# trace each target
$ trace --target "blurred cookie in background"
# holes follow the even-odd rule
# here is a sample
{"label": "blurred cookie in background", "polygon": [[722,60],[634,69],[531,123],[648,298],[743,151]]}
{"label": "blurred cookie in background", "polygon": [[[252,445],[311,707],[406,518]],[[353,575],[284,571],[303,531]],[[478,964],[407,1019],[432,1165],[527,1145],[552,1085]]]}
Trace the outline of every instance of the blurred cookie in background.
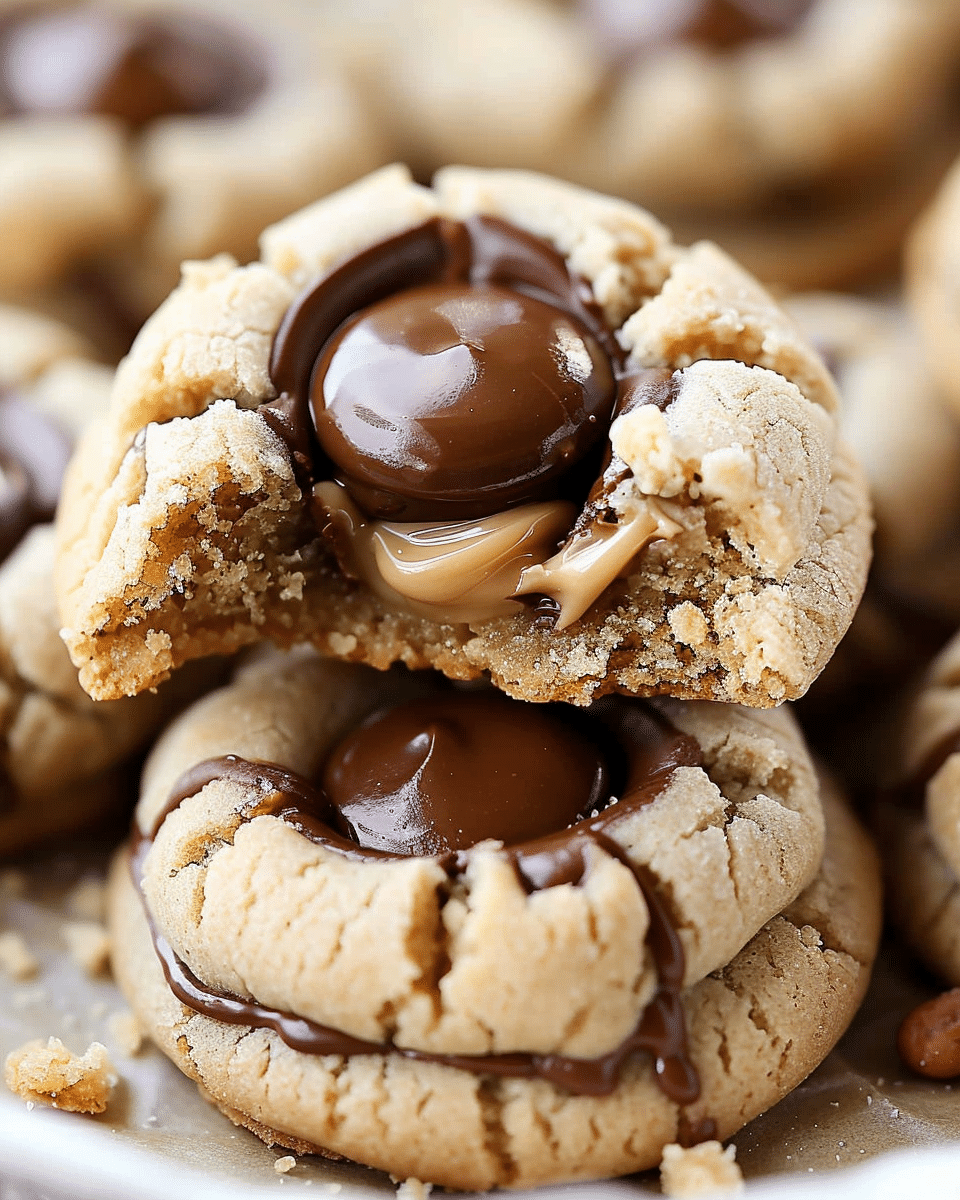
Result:
{"label": "blurred cookie in background", "polygon": [[960,11],[948,0],[917,5],[911,0],[584,0],[572,4],[536,0],[469,0],[454,6],[431,0],[362,5],[364,17],[351,39],[334,19],[335,43],[347,47],[368,91],[378,92],[404,155],[424,177],[444,161],[537,168],[652,207],[686,240],[708,235],[762,278],[796,287],[840,286],[892,264],[907,227],[936,184],[957,145],[952,90],[960,49]]}
{"label": "blurred cookie in background", "polygon": [[127,307],[136,324],[176,283],[180,261],[226,251],[246,259],[256,254],[256,235],[266,223],[344,183],[383,158],[379,142],[348,83],[320,59],[315,44],[292,34],[281,21],[245,9],[236,16],[197,4],[189,7],[129,0],[121,5],[2,4],[0,13],[0,234],[7,249],[0,267],[0,294],[19,296],[63,282],[89,284]]}

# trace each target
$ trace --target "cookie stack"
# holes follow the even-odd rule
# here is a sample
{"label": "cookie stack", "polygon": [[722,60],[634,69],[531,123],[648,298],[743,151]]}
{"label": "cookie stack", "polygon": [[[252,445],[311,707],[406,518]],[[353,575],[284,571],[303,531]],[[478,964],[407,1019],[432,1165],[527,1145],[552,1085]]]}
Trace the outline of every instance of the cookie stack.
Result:
{"label": "cookie stack", "polygon": [[865,991],[879,931],[874,853],[780,702],[803,695],[849,626],[865,583],[871,526],[865,480],[838,431],[836,388],[823,362],[763,288],[712,244],[683,248],[646,211],[531,172],[446,168],[426,188],[391,166],[265,230],[257,263],[191,263],[117,371],[108,421],[86,434],[66,480],[59,516],[58,587],[66,642],[87,692],[104,702],[152,688],[193,659],[243,650],[230,682],[183,713],[157,743],[145,771],[131,846],[114,864],[111,903],[116,975],[154,1039],[226,1114],[270,1142],[456,1187],[522,1186],[632,1172],[658,1163],[665,1144],[727,1137],[802,1080],[840,1036]]}

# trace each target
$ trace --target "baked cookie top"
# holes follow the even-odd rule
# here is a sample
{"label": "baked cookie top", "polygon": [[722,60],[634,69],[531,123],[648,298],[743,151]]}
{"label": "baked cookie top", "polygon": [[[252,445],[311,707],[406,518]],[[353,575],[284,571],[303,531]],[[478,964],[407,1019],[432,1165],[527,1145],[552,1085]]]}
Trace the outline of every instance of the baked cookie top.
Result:
{"label": "baked cookie top", "polygon": [[916,327],[902,306],[836,293],[802,293],[785,298],[784,304],[812,345],[821,352],[837,383],[841,399],[839,423],[841,433],[852,447],[868,479],[876,524],[874,546],[877,563],[883,574],[902,576],[925,555],[936,552],[942,570],[942,546],[956,528],[960,506],[960,421],[951,410],[926,361]]}
{"label": "baked cookie top", "polygon": [[[170,3],[129,0],[116,4],[49,2],[27,6],[5,1],[0,7],[0,228],[11,249],[0,266],[0,291],[31,289],[61,277],[80,261],[94,259],[123,275],[126,295],[152,309],[175,283],[180,260],[228,249],[245,258],[255,253],[256,238],[263,225],[336,187],[384,159],[379,142],[350,85],[317,52],[319,48],[251,7],[234,14],[213,2],[193,6],[191,12]],[[67,58],[73,65],[69,75],[53,67]]]}
{"label": "baked cookie top", "polygon": [[[802,693],[832,652],[859,599],[868,556],[869,518],[863,482],[835,427],[836,389],[821,359],[760,286],[711,244],[678,248],[655,218],[632,206],[528,173],[448,168],[428,190],[392,166],[265,231],[260,262],[241,269],[225,258],[187,266],[181,286],[149,321],[117,375],[108,428],[78,455],[62,511],[60,593],[68,645],[88,692],[103,699],[148,688],[184,659],[269,637],[282,644],[309,639],[324,650],[382,667],[397,660],[467,679],[488,672],[498,686],[519,698],[581,702],[613,690],[773,704]],[[318,403],[314,361],[329,352]]]}
{"label": "baked cookie top", "polygon": [[[788,712],[611,697],[586,710],[518,704],[487,688],[461,688],[421,673],[377,674],[300,649],[261,654],[177,722],[157,744],[145,773],[132,853],[115,864],[112,924],[118,975],[132,1003],[162,1047],[237,1121],[296,1150],[324,1150],[457,1187],[527,1184],[632,1171],[654,1164],[665,1141],[731,1133],[806,1074],[843,1029],[865,987],[878,932],[878,896],[871,852],[830,789],[818,780]],[[572,807],[555,773],[572,777],[567,755],[585,729],[614,731],[631,764],[613,785],[614,802],[579,781]],[[512,828],[508,792],[527,722],[560,721],[561,738],[521,767],[522,821],[546,822],[539,828]],[[475,776],[489,795],[479,830],[460,804]],[[509,713],[490,754],[487,704]],[[496,1126],[498,1154],[478,1131]],[[612,742],[601,751],[616,776]],[[489,782],[504,767],[492,804]],[[412,1111],[423,1136],[409,1137]]]}

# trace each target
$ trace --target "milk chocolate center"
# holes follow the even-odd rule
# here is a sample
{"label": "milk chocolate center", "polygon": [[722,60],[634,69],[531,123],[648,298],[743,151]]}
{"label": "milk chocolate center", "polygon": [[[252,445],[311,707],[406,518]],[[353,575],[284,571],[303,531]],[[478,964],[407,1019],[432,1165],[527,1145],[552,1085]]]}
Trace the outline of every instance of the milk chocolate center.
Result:
{"label": "milk chocolate center", "polygon": [[627,58],[670,42],[684,42],[703,46],[713,51],[730,51],[755,40],[786,35],[799,25],[816,0],[583,0],[583,6],[600,39],[614,58]]}
{"label": "milk chocolate center", "polygon": [[607,765],[603,753],[571,715],[563,718],[559,706],[529,706],[500,695],[449,692],[404,704],[368,719],[333,751],[324,770],[322,788],[341,815],[346,832],[360,845],[399,854],[436,855],[462,850],[490,837],[511,846],[554,833],[604,804],[609,794]]}
{"label": "milk chocolate center", "polygon": [[13,113],[94,114],[116,117],[134,130],[164,115],[236,114],[245,110],[266,86],[266,76],[255,47],[231,30],[216,22],[183,13],[143,17],[115,12],[92,5],[18,12],[0,23],[0,94]]}
{"label": "milk chocolate center", "polygon": [[304,293],[287,312],[274,343],[270,374],[282,398],[263,413],[267,420],[277,421],[276,411],[294,409],[284,435],[295,445],[312,479],[336,477],[368,516],[403,521],[478,519],[520,504],[587,492],[597,469],[591,451],[602,444],[617,395],[616,378],[623,356],[587,285],[571,274],[563,257],[549,244],[496,218],[477,216],[460,223],[436,218],[362,251]]}
{"label": "milk chocolate center", "polygon": [[546,300],[503,286],[459,282],[431,284],[401,291],[355,316],[328,341],[316,365],[311,392],[311,408],[320,444],[337,467],[339,480],[369,516],[389,519],[418,520],[481,518],[520,504],[552,497],[563,474],[603,437],[616,391],[611,365],[598,342],[584,323]]}

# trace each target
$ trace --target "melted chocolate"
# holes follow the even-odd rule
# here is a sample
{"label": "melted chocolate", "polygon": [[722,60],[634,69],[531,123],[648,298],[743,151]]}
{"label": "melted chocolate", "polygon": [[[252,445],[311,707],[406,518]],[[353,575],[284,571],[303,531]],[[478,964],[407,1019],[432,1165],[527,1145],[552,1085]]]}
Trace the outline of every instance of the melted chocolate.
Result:
{"label": "melted chocolate", "polygon": [[320,445],[338,469],[338,479],[364,511],[372,517],[407,521],[478,519],[514,506],[555,496],[558,480],[602,438],[617,393],[611,366],[599,343],[582,322],[536,296],[490,284],[438,283],[403,290],[353,316],[327,342],[313,373],[311,407]]}
{"label": "melted chocolate", "polygon": [[274,341],[270,372],[282,399],[269,408],[287,413],[279,431],[311,461],[311,478],[337,477],[367,514],[399,520],[471,519],[572,488],[586,491],[597,470],[588,451],[602,442],[624,356],[585,283],[571,274],[562,256],[547,243],[494,217],[476,216],[462,223],[435,218],[360,252],[301,295],[286,314]]}
{"label": "melted chocolate", "polygon": [[324,770],[321,787],[341,816],[340,828],[358,844],[401,854],[436,855],[467,848],[492,837],[509,845],[526,842],[573,823],[609,800],[606,759],[579,723],[564,715],[562,706],[528,706],[497,693],[448,692],[403,704],[369,718],[333,751]]}
{"label": "melted chocolate", "polygon": [[176,115],[233,114],[244,111],[263,90],[267,81],[254,47],[220,24],[186,14],[144,17],[115,13],[92,5],[23,11],[13,14],[0,24],[0,89],[7,109],[15,113],[87,113],[116,117],[134,130],[160,117]]}
{"label": "melted chocolate", "polygon": [[64,472],[71,453],[71,442],[61,429],[12,391],[0,392],[0,563],[7,557],[32,525],[51,520],[54,514]]}
{"label": "melted chocolate", "polygon": [[[432,1055],[387,1044],[365,1042],[299,1017],[216,991],[199,982],[154,929],[153,935],[170,989],[188,1008],[228,1023],[271,1028],[297,1051],[318,1054],[396,1054],[499,1077],[541,1078],[575,1094],[602,1096],[615,1090],[623,1064],[639,1050],[654,1056],[657,1081],[666,1095],[678,1105],[692,1104],[699,1096],[699,1080],[688,1054],[684,1017],[680,997],[684,971],[683,947],[648,873],[632,861],[609,833],[618,822],[657,797],[676,768],[702,762],[697,741],[677,731],[652,705],[619,699],[595,704],[596,717],[620,740],[628,763],[621,797],[599,812],[542,838],[511,846],[507,849],[519,878],[528,891],[581,882],[589,866],[588,848],[596,845],[625,864],[632,873],[648,905],[651,920],[647,943],[658,967],[659,989],[635,1030],[615,1051],[592,1060],[520,1053],[482,1056]],[[357,860],[388,860],[407,856],[392,851],[358,846],[336,830],[337,812],[329,797],[303,778],[269,764],[257,764],[232,756],[198,764],[180,779],[149,835],[141,836],[134,845],[132,870],[138,887],[144,859],[164,819],[185,800],[216,779],[228,778],[261,791],[262,799],[244,818],[269,813],[291,824],[305,836],[332,851]],[[455,849],[439,858],[451,879],[462,873],[469,862],[470,850]],[[687,1140],[711,1136],[710,1123],[703,1123],[695,1130],[686,1124]]]}

